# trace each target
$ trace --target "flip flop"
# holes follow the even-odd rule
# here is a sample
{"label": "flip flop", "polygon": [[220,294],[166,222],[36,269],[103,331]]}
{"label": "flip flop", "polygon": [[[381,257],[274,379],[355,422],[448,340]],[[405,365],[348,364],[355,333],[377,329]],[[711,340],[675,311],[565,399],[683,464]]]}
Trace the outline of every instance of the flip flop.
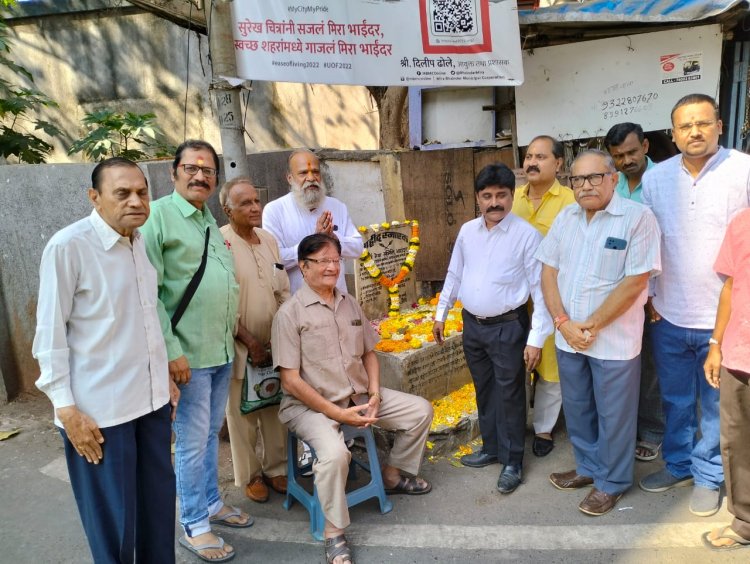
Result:
{"label": "flip flop", "polygon": [[431,491],[432,487],[430,483],[423,479],[425,486],[420,485],[416,478],[411,478],[402,476],[398,483],[394,488],[386,488],[385,493],[389,495],[399,494],[410,495],[421,495],[429,493]]}
{"label": "flip flop", "polygon": [[[656,444],[645,441],[637,441],[636,446],[636,451],[635,458],[640,461],[653,461],[658,457],[661,445],[662,444]],[[644,455],[640,455],[636,453],[639,448],[648,450],[652,454]]]}
{"label": "flip flop", "polygon": [[225,542],[221,537],[217,537],[219,542],[200,544],[202,545],[192,545],[183,535],[178,541],[180,545],[202,560],[208,562],[226,562],[233,559],[236,555],[235,551],[230,552],[226,556],[218,558],[210,558],[203,555],[199,552],[202,550],[214,549],[223,550]]}
{"label": "flip flop", "polygon": [[242,518],[242,513],[237,507],[230,506],[231,511],[219,517],[216,516],[209,518],[209,523],[212,524],[224,526],[232,528],[246,528],[252,526],[254,522],[253,518],[248,515],[248,520],[244,523],[234,523],[227,520],[234,517]]}
{"label": "flip flop", "polygon": [[726,526],[721,529],[718,537],[713,540],[728,539],[734,541],[734,544],[719,546],[713,544],[712,540],[707,538],[712,531],[703,533],[701,537],[704,545],[711,550],[716,551],[724,551],[745,548],[750,548],[750,540],[741,537],[733,532],[727,532],[727,530],[731,530],[731,526]]}

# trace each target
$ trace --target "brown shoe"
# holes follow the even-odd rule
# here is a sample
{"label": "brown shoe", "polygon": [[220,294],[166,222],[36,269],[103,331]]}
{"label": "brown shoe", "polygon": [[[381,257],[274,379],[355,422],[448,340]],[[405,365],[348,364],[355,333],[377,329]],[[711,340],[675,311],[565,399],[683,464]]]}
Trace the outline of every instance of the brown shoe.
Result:
{"label": "brown shoe", "polygon": [[557,489],[564,490],[573,490],[592,485],[593,483],[593,478],[577,474],[576,470],[571,470],[571,471],[560,473],[554,473],[549,476],[549,480]]}
{"label": "brown shoe", "polygon": [[586,514],[594,516],[600,516],[605,514],[612,510],[623,495],[623,493],[611,495],[597,489],[594,487],[579,505],[579,510]]}
{"label": "brown shoe", "polygon": [[287,490],[287,476],[279,475],[280,476],[270,477],[263,474],[263,481],[272,489],[278,493],[282,494],[286,494]]}
{"label": "brown shoe", "polygon": [[262,476],[256,476],[245,486],[245,494],[250,500],[261,503],[266,502],[269,498],[269,492],[261,477]]}

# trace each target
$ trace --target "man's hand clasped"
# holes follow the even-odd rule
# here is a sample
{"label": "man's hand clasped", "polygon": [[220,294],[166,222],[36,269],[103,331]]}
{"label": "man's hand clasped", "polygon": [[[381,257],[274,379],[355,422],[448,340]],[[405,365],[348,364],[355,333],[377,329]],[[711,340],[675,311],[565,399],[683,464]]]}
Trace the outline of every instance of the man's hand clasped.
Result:
{"label": "man's hand clasped", "polygon": [[104,438],[100,430],[94,420],[73,405],[55,409],[58,418],[63,425],[66,435],[78,454],[86,458],[89,463],[97,464],[103,459],[103,452],[102,445],[104,442]]}
{"label": "man's hand clasped", "polygon": [[379,420],[376,416],[381,402],[377,396],[372,396],[367,404],[357,405],[342,409],[337,421],[340,423],[356,427],[367,427],[375,424]]}
{"label": "man's hand clasped", "polygon": [[596,333],[592,330],[594,324],[590,321],[578,322],[570,320],[560,325],[558,329],[570,347],[577,351],[583,351],[589,349],[596,339]]}
{"label": "man's hand clasped", "polygon": [[334,224],[332,214],[330,211],[324,211],[318,219],[316,223],[316,233],[324,233],[330,235],[334,235]]}

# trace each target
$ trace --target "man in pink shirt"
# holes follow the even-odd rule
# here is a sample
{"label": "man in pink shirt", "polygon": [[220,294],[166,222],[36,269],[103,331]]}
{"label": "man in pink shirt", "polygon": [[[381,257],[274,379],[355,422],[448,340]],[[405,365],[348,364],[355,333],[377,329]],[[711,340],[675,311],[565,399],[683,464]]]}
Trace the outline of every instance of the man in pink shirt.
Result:
{"label": "man in pink shirt", "polygon": [[704,368],[706,378],[711,387],[720,388],[720,437],[722,458],[729,511],[735,516],[732,524],[703,534],[703,542],[709,549],[721,551],[750,547],[750,482],[747,478],[747,473],[750,468],[750,446],[747,441],[747,430],[750,425],[750,312],[750,209],[745,209],[736,216],[729,225],[713,269],[725,280],[720,296],[716,320]]}

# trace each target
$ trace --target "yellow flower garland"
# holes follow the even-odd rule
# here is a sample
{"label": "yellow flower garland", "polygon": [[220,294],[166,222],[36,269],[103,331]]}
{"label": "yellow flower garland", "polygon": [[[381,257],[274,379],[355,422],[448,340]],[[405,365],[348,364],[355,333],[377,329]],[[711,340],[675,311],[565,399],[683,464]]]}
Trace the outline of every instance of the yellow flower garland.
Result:
{"label": "yellow flower garland", "polygon": [[400,222],[396,221],[373,224],[368,227],[364,226],[358,227],[358,231],[364,234],[370,229],[376,233],[381,229],[389,229],[393,226],[406,225],[411,225],[411,235],[406,256],[396,276],[392,279],[386,276],[377,265],[367,249],[361,254],[360,259],[368,273],[374,280],[387,288],[389,297],[389,317],[399,316],[400,308],[399,285],[413,269],[420,245],[419,232],[419,225],[417,220],[405,220]]}

